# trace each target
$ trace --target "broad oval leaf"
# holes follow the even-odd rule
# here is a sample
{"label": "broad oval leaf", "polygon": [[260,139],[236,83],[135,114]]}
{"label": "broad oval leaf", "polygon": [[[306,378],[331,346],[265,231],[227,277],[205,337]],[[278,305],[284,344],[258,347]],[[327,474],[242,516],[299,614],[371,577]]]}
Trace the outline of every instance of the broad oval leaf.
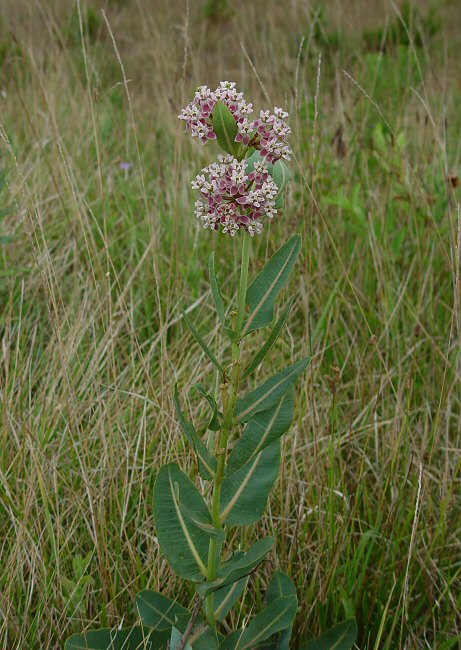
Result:
{"label": "broad oval leaf", "polygon": [[302,646],[302,650],[350,650],[355,642],[357,635],[357,627],[355,618],[350,618],[333,627],[328,630],[317,638],[308,640],[307,643]]}
{"label": "broad oval leaf", "polygon": [[215,616],[218,621],[223,621],[236,602],[239,600],[248,582],[248,575],[235,582],[216,591],[214,598],[215,612]]}
{"label": "broad oval leaf", "polygon": [[210,513],[202,497],[191,480],[181,470],[176,462],[172,462],[163,466],[158,473],[154,489],[154,513],[157,536],[161,549],[174,571],[180,576],[191,581],[200,582],[207,573],[207,566],[209,542],[213,535]]}
{"label": "broad oval leaf", "polygon": [[285,324],[294,301],[294,297],[290,300],[277,321],[267,341],[254,357],[245,369],[241,378],[244,379],[248,376],[259,366],[275,344]]}
{"label": "broad oval leaf", "polygon": [[197,586],[197,591],[203,599],[211,593],[212,593],[249,575],[263,560],[274,544],[275,540],[272,536],[256,542],[255,542],[245,554],[240,551],[235,553],[234,557],[221,566],[218,570],[218,576],[216,580],[204,583]]}
{"label": "broad oval leaf", "polygon": [[188,610],[178,603],[155,591],[151,590],[144,590],[136,596],[135,605],[137,611],[144,625],[148,626],[153,629],[168,630],[175,624],[177,616],[189,614]]}
{"label": "broad oval leaf", "polygon": [[215,456],[211,453],[203,442],[199,437],[195,428],[191,422],[185,416],[180,405],[178,389],[176,383],[174,390],[173,399],[177,415],[182,428],[189,442],[193,447],[197,457],[200,475],[206,480],[211,480],[216,472],[217,462]]}
{"label": "broad oval leaf", "polygon": [[262,517],[266,508],[268,498],[278,474],[280,465],[280,438],[255,456],[242,467],[224,479],[221,490],[221,519],[224,524],[230,527],[248,525],[256,522]]}
{"label": "broad oval leaf", "polygon": [[82,633],[74,635],[67,640],[65,644],[65,650],[166,650],[170,635],[169,630],[165,631],[159,631],[140,626],[136,626],[117,630],[111,629],[92,630]]}
{"label": "broad oval leaf", "polygon": [[276,405],[269,409],[257,413],[247,422],[242,436],[238,439],[236,444],[229,457],[227,467],[227,477],[250,461],[266,447],[279,438],[288,431],[293,421],[295,396],[293,387],[289,387],[285,394]]}
{"label": "broad oval leaf", "polygon": [[218,101],[214,107],[212,119],[213,123],[213,129],[217,137],[218,144],[228,153],[236,157],[237,157],[240,149],[239,143],[235,143],[235,138],[238,132],[237,124],[233,115],[227,105],[220,101]]}
{"label": "broad oval leaf", "polygon": [[301,236],[297,234],[290,238],[270,259],[262,270],[256,277],[247,289],[246,300],[250,313],[242,331],[243,336],[252,331],[272,323],[275,302],[278,295],[287,282],[299,254],[301,246]]}
{"label": "broad oval leaf", "polygon": [[264,384],[237,400],[236,407],[236,417],[239,422],[246,422],[257,413],[267,410],[274,406],[295,382],[308,366],[311,358],[307,357],[289,366],[269,379]]}
{"label": "broad oval leaf", "polygon": [[296,598],[292,596],[283,596],[278,598],[265,608],[258,613],[244,630],[238,630],[229,636],[219,647],[220,650],[249,650],[259,646],[264,641],[273,635],[285,629],[291,625],[296,614],[297,604]]}

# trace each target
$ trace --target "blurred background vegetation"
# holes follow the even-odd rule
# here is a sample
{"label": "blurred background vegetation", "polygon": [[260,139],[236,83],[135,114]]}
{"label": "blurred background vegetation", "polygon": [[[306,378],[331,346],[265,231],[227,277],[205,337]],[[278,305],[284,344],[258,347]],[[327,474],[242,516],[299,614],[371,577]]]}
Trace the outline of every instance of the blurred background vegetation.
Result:
{"label": "blurred background vegetation", "polygon": [[[2,0],[0,20],[0,416],[0,648],[60,648],[72,630],[134,621],[133,596],[146,586],[191,600],[159,554],[152,517],[152,493],[157,467],[176,456],[188,460],[192,476],[196,470],[174,416],[171,387],[176,380],[185,394],[193,380],[216,386],[212,368],[181,323],[180,304],[191,305],[190,317],[218,350],[221,345],[206,278],[206,259],[214,249],[226,299],[232,299],[236,287],[238,243],[201,229],[194,217],[190,179],[216,155],[213,143],[204,149],[185,135],[176,116],[198,85],[233,79],[258,108],[276,104],[290,110],[295,158],[287,207],[253,243],[253,272],[294,231],[303,234],[302,260],[288,290],[296,298],[291,327],[272,359],[313,355],[312,367],[299,388],[296,423],[285,445],[282,474],[261,529],[277,534],[277,552],[252,581],[237,617],[243,619],[264,596],[267,580],[277,563],[296,580],[300,605],[295,640],[303,639],[354,613],[359,626],[359,649],[458,648],[461,641],[461,495],[460,488],[461,430],[461,331],[459,170],[461,149],[460,4],[457,0],[398,1],[208,0]],[[192,393],[187,406],[198,423],[206,415]]]}

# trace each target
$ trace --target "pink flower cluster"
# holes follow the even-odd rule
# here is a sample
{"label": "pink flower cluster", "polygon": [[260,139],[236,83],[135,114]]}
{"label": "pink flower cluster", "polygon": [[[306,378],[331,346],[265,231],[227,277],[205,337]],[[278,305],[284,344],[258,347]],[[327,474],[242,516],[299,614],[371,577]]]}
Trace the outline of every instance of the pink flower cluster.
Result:
{"label": "pink flower cluster", "polygon": [[261,232],[263,225],[261,221],[264,217],[272,218],[277,211],[274,207],[278,187],[270,175],[264,163],[260,161],[255,163],[253,171],[246,170],[246,160],[238,161],[231,155],[221,155],[216,162],[203,169],[201,174],[192,182],[192,188],[201,192],[203,200],[197,200],[195,204],[195,215],[202,220],[205,228],[212,228],[234,236],[239,229],[244,229],[252,236]]}
{"label": "pink flower cluster", "polygon": [[202,86],[198,88],[191,103],[183,109],[178,117],[182,120],[186,120],[186,132],[191,130],[191,135],[199,138],[204,145],[209,139],[215,139],[216,135],[213,130],[212,115],[215,104],[220,101],[227,105],[238,125],[248,118],[246,116],[253,112],[252,104],[246,102],[243,98],[243,93],[237,91],[235,82],[222,81],[216,91],[212,91],[206,86]]}
{"label": "pink flower cluster", "polygon": [[216,91],[211,91],[206,85],[198,88],[192,102],[184,108],[178,117],[186,122],[186,132],[190,131],[192,135],[199,138],[204,145],[209,139],[215,139],[216,135],[213,129],[212,115],[217,100],[225,103],[233,115],[237,125],[238,131],[234,141],[256,148],[265,158],[269,164],[283,158],[289,161],[292,153],[290,146],[286,142],[286,136],[292,132],[285,120],[288,116],[287,112],[280,108],[274,107],[274,114],[261,110],[259,118],[253,121],[248,118],[253,111],[252,104],[245,101],[241,92],[237,92],[235,82],[222,81]]}

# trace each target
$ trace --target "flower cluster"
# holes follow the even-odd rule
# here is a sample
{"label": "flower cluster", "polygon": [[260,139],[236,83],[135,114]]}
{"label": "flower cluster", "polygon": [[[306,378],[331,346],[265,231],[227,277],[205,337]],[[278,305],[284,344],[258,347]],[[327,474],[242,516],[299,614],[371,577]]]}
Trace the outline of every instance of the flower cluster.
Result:
{"label": "flower cluster", "polygon": [[238,132],[235,138],[235,142],[240,142],[249,147],[254,147],[265,157],[268,163],[272,163],[282,158],[290,160],[292,150],[286,142],[286,137],[292,131],[285,121],[289,114],[282,109],[275,107],[273,115],[267,110],[261,110],[259,118],[252,121],[249,117],[253,111],[252,104],[245,101],[241,92],[237,92],[235,82],[222,81],[216,91],[212,91],[206,85],[198,88],[191,103],[183,109],[178,117],[186,122],[186,131],[199,138],[203,145],[210,139],[216,139],[212,118],[214,108],[217,102],[221,101],[228,107],[234,118],[237,126]]}
{"label": "flower cluster", "polygon": [[230,155],[220,155],[217,162],[203,169],[201,174],[192,182],[192,188],[201,191],[203,200],[197,200],[195,204],[195,215],[202,220],[205,228],[209,227],[218,230],[222,227],[222,232],[234,236],[239,229],[244,229],[252,236],[261,232],[263,225],[261,221],[264,217],[272,218],[277,211],[274,207],[278,189],[276,184],[270,175],[264,163],[260,161],[255,163],[253,170],[248,170],[246,160],[240,162]]}
{"label": "flower cluster", "polygon": [[215,139],[216,135],[213,130],[212,115],[215,105],[218,101],[222,101],[229,109],[233,115],[237,124],[243,123],[253,111],[252,104],[246,102],[243,98],[243,93],[237,92],[235,82],[223,81],[215,91],[211,91],[207,86],[202,86],[198,88],[191,103],[183,109],[178,117],[182,120],[186,120],[186,132],[191,130],[191,135],[199,138],[204,145],[209,139]]}

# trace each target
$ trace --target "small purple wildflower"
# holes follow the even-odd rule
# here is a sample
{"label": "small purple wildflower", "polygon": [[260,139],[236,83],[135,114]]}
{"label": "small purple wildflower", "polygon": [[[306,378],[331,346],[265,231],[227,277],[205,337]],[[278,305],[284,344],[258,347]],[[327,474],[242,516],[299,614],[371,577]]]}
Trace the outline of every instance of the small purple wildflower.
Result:
{"label": "small purple wildflower", "polygon": [[237,125],[238,131],[234,142],[240,142],[249,147],[253,147],[265,157],[268,163],[272,163],[282,158],[289,160],[292,152],[286,141],[286,136],[292,131],[285,121],[289,114],[281,108],[275,107],[272,115],[268,110],[260,112],[260,117],[252,122],[249,117],[253,111],[253,105],[245,101],[241,92],[237,92],[235,82],[222,81],[216,90],[212,91],[206,85],[198,88],[191,103],[183,109],[178,117],[186,122],[186,132],[190,130],[192,137],[198,137],[203,145],[211,139],[216,139],[212,119],[214,107],[219,100],[225,103],[233,115]]}
{"label": "small purple wildflower", "polygon": [[245,160],[239,161],[230,155],[219,155],[218,161],[203,169],[201,174],[192,182],[193,189],[201,191],[203,199],[195,201],[195,215],[203,221],[204,228],[212,228],[234,236],[239,229],[244,229],[252,236],[261,232],[264,218],[271,218],[278,212],[274,207],[278,187],[270,175],[264,163],[260,161],[255,163],[253,171],[247,173]]}
{"label": "small purple wildflower", "polygon": [[129,171],[133,167],[133,163],[129,162],[120,162],[119,164],[119,168],[125,171]]}

